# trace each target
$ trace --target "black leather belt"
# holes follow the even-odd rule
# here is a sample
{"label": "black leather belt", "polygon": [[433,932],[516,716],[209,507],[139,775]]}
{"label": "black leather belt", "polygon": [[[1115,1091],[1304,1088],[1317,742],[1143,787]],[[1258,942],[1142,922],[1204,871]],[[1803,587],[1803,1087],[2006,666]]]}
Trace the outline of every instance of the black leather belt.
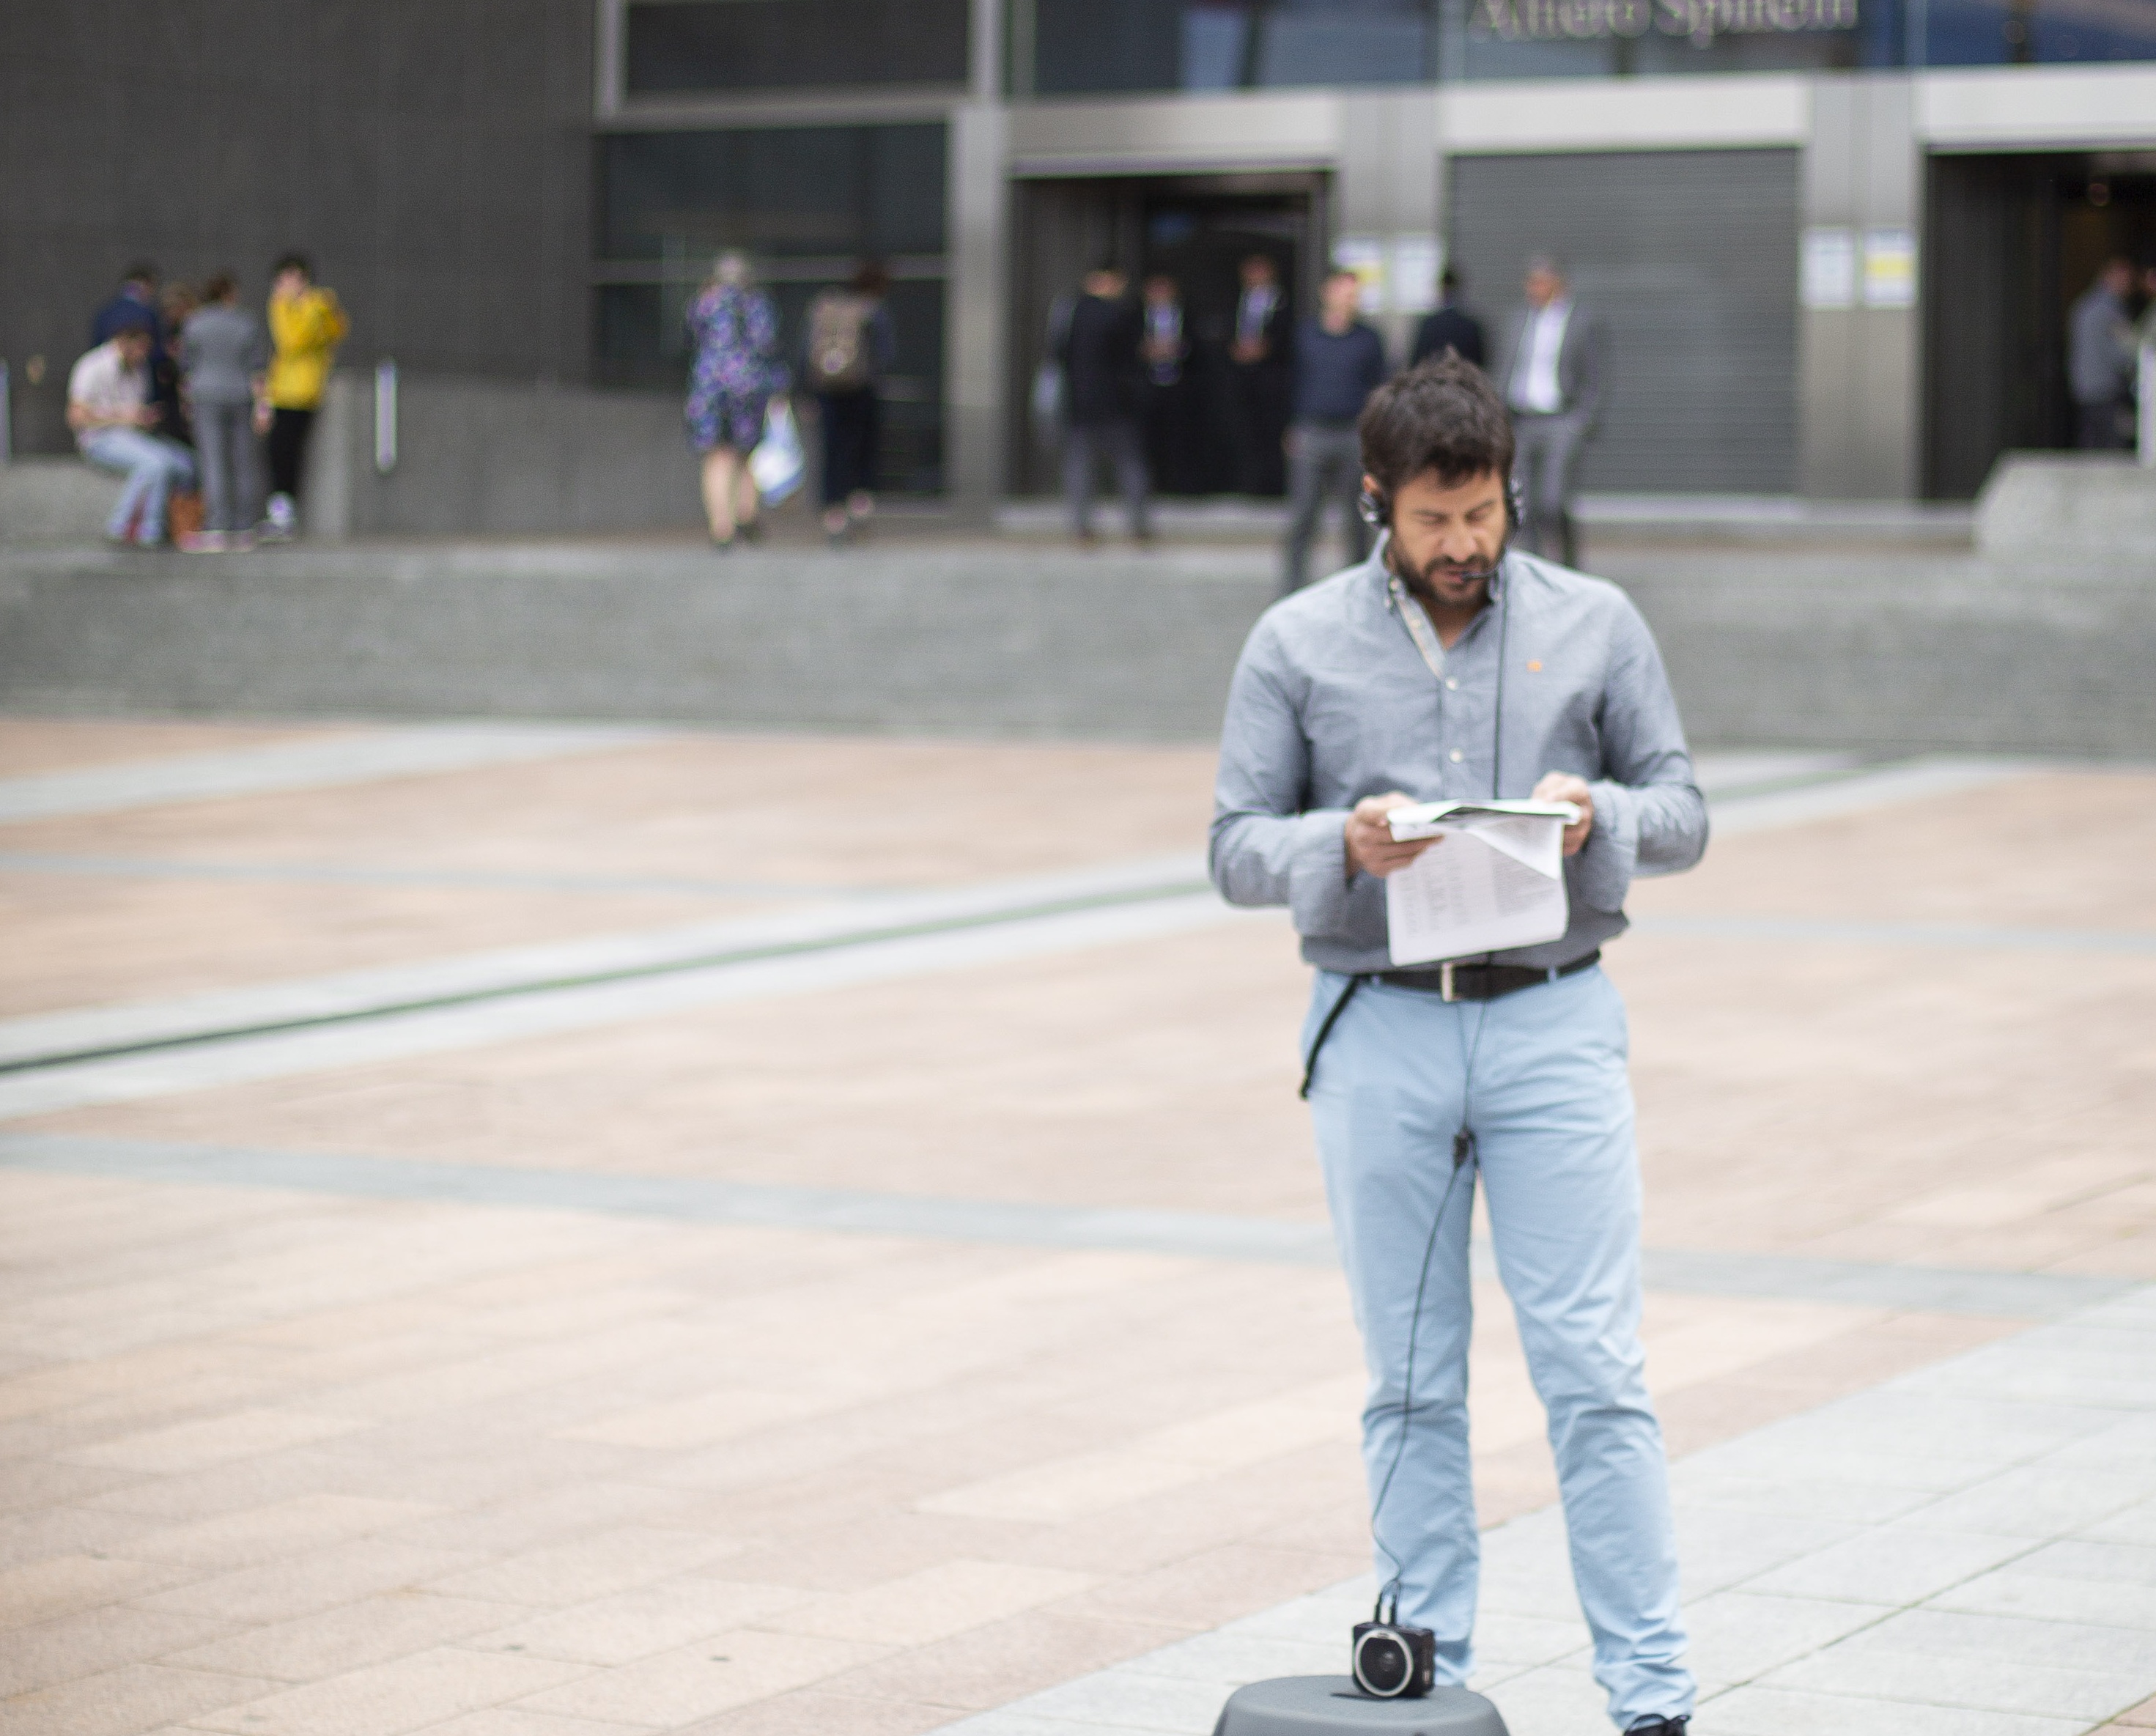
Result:
{"label": "black leather belt", "polygon": [[1375,973],[1377,981],[1395,987],[1435,994],[1446,1001],[1486,1001],[1579,972],[1599,962],[1599,948],[1561,967],[1543,969],[1507,965],[1449,963],[1433,968]]}
{"label": "black leather belt", "polygon": [[1486,1001],[1580,972],[1599,962],[1599,948],[1563,966],[1540,970],[1515,966],[1449,963],[1434,968],[1353,974],[1326,1015],[1306,1055],[1299,1097],[1308,1098],[1318,1056],[1342,1013],[1364,984],[1373,981],[1438,995],[1447,1002]]}

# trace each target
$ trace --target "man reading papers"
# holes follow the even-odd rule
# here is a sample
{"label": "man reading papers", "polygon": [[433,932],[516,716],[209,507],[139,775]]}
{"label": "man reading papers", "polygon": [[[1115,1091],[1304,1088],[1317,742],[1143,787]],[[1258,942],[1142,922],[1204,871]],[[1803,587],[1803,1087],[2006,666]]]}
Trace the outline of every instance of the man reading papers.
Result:
{"label": "man reading papers", "polygon": [[1370,1379],[1363,1427],[1378,1574],[1403,1623],[1433,1631],[1439,1682],[1460,1683],[1471,1672],[1477,1554],[1466,1411],[1472,1191],[1486,1187],[1495,1252],[1548,1417],[1594,1667],[1618,1729],[1680,1736],[1691,1707],[1662,1446],[1638,1344],[1640,1194],[1622,1002],[1596,961],[1620,932],[1631,877],[1688,868],[1704,849],[1707,819],[1667,681],[1645,624],[1614,586],[1507,547],[1513,438],[1503,405],[1480,371],[1451,356],[1399,377],[1374,393],[1358,425],[1368,508],[1383,534],[1370,559],[1277,603],[1254,629],[1234,679],[1224,727],[1210,856],[1214,882],[1232,903],[1287,906],[1317,975],[1302,1045],[1317,1144]]}

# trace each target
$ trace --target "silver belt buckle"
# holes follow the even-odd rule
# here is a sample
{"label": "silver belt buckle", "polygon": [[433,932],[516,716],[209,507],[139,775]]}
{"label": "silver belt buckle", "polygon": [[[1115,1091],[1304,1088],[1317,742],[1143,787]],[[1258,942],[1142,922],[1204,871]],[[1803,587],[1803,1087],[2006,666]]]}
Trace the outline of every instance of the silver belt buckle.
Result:
{"label": "silver belt buckle", "polygon": [[1446,1003],[1455,1002],[1454,963],[1448,960],[1440,965],[1440,989],[1441,1000]]}

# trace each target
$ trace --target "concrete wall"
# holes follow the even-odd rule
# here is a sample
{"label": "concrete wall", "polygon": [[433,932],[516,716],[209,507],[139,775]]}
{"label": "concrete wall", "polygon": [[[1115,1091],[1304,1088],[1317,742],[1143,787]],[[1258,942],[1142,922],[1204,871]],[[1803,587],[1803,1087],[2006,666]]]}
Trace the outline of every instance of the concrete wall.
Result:
{"label": "concrete wall", "polygon": [[2088,453],[2009,453],[1995,466],[1976,503],[1974,530],[1979,552],[1994,560],[2050,562],[2076,556],[2156,581],[2156,468],[2141,466],[2130,455]]}
{"label": "concrete wall", "polygon": [[1907,79],[1870,75],[1816,79],[1812,85],[1812,123],[1804,156],[1801,222],[1804,228],[1847,230],[1859,244],[1856,305],[1845,309],[1804,308],[1799,321],[1800,490],[1810,497],[1912,499],[1920,491],[1922,410],[1922,279],[1917,283],[1918,306],[1902,308],[1866,306],[1862,284],[1862,239],[1868,229],[1891,229],[1920,233],[1922,197],[1920,154],[1914,131],[1912,87]]}
{"label": "concrete wall", "polygon": [[396,464],[386,475],[376,470],[375,383],[372,375],[339,373],[316,431],[302,512],[309,535],[326,538],[379,535],[522,534],[691,527],[701,524],[697,460],[686,444],[678,396],[400,374],[398,393]]}
{"label": "concrete wall", "polygon": [[[167,0],[8,0],[0,23],[0,351],[14,365],[17,450],[64,450],[60,412],[67,368],[86,344],[90,316],[132,260],[146,256],[177,280],[234,270],[250,304],[264,295],[271,259],[289,249],[308,250],[354,319],[345,360],[362,366],[388,355],[414,370],[581,382],[588,349],[592,0],[226,0],[216,6],[174,5]],[[28,382],[25,363],[44,357],[44,383]]]}
{"label": "concrete wall", "polygon": [[[688,547],[302,545],[232,559],[110,553],[0,553],[0,710],[40,712],[662,718],[747,726],[1207,741],[1214,736],[1233,661],[1276,583],[1269,549],[1163,550],[1144,557],[978,543],[833,553],[766,549],[720,558]],[[1796,744],[1898,752],[1939,748],[2148,758],[2156,754],[2156,587],[2147,575],[2090,563],[2048,568],[1915,552],[1840,553],[1635,547],[1596,561],[1638,601],[1661,642],[1691,737],[1699,744]]]}

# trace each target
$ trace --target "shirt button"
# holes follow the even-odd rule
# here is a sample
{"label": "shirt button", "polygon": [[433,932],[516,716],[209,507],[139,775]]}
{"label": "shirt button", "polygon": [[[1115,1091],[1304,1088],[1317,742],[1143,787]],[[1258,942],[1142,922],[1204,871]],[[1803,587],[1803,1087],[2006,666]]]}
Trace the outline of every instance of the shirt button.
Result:
{"label": "shirt button", "polygon": [[1464,758],[1461,751],[1456,749],[1450,752],[1449,757],[1451,761],[1455,763],[1460,763]]}
{"label": "shirt button", "polygon": [[1448,690],[1457,690],[1458,682],[1456,678],[1447,677],[1445,685]]}

